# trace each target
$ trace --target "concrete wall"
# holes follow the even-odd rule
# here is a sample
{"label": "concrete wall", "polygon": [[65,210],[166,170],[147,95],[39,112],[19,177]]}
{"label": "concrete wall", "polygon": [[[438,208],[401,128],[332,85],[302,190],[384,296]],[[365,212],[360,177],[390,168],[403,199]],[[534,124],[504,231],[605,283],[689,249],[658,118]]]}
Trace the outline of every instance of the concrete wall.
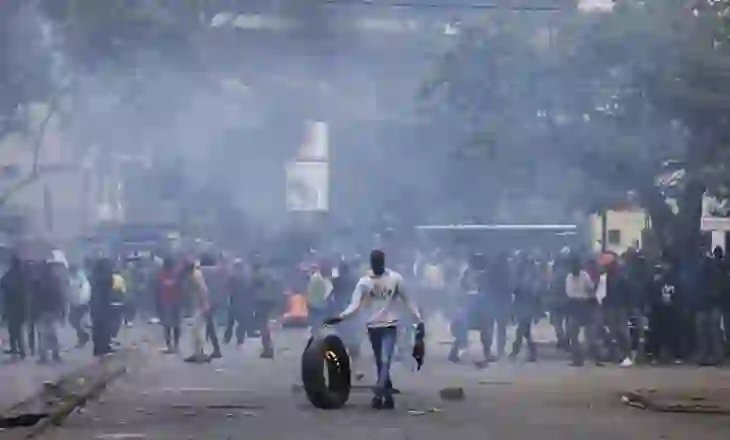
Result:
{"label": "concrete wall", "polygon": [[[608,237],[607,250],[613,251],[619,253],[623,253],[630,247],[641,247],[642,243],[642,232],[647,225],[648,217],[644,211],[637,209],[638,210],[620,211],[607,211],[607,217],[606,228]],[[601,244],[602,230],[602,221],[600,215],[591,215],[589,221],[589,226],[592,244],[594,251],[599,252],[602,250]]]}

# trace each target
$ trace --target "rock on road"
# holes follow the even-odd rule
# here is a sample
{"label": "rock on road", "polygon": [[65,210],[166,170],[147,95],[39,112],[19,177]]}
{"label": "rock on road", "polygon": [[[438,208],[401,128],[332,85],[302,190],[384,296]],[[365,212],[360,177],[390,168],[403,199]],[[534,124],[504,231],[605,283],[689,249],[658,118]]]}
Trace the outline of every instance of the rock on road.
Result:
{"label": "rock on road", "polygon": [[[146,362],[112,385],[100,398],[69,418],[63,425],[45,434],[43,438],[51,440],[122,439],[254,439],[269,440],[339,438],[358,440],[418,439],[422,440],[441,439],[459,435],[468,438],[506,439],[613,440],[627,438],[658,439],[686,439],[694,436],[709,440],[725,438],[730,430],[730,416],[656,413],[630,408],[620,403],[620,393],[638,388],[675,389],[730,388],[730,369],[662,368],[568,367],[566,362],[549,360],[535,364],[498,363],[482,371],[468,365],[453,365],[444,360],[444,346],[433,341],[425,369],[414,374],[403,367],[396,368],[395,383],[402,391],[394,411],[376,411],[369,408],[370,394],[364,390],[354,390],[347,406],[341,410],[325,411],[314,409],[295,385],[299,380],[299,357],[307,336],[302,331],[282,331],[277,336],[277,356],[275,360],[258,359],[260,343],[256,338],[241,350],[228,346],[223,358],[208,365],[183,364],[180,356],[164,355],[152,348],[145,354]],[[441,401],[439,390],[446,387],[463,387],[467,398],[460,401]],[[369,383],[373,376],[369,373],[362,382]]]}

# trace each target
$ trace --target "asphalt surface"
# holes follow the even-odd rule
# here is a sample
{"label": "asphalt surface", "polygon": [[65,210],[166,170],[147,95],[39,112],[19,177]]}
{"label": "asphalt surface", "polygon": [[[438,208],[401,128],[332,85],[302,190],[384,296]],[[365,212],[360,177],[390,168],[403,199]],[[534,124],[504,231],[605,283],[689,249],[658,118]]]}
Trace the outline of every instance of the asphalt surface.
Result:
{"label": "asphalt surface", "polygon": [[[21,361],[6,354],[0,354],[0,405],[0,409],[5,409],[37,393],[45,382],[54,382],[67,375],[95,361],[92,352],[92,344],[90,343],[80,349],[76,347],[76,334],[68,324],[57,329],[61,348],[62,363],[39,364],[35,356],[28,356],[25,360]],[[130,328],[124,328],[120,331],[119,340],[123,345],[130,345],[144,337],[148,331],[143,325]],[[2,339],[7,339],[4,330]]]}
{"label": "asphalt surface", "polygon": [[[303,331],[277,332],[277,354],[274,360],[259,359],[260,341],[253,338],[243,349],[227,346],[223,358],[206,365],[193,365],[182,362],[182,356],[162,354],[158,335],[141,347],[144,362],[131,367],[129,373],[114,383],[99,399],[68,418],[62,426],[44,434],[43,438],[51,440],[116,439],[290,439],[349,438],[354,440],[391,439],[439,439],[460,434],[468,438],[509,439],[574,439],[613,440],[621,438],[685,439],[695,436],[711,439],[726,439],[730,428],[730,416],[655,413],[629,407],[621,403],[622,392],[640,389],[664,393],[669,392],[695,396],[708,390],[728,391],[712,397],[730,401],[730,369],[683,367],[662,368],[568,367],[566,361],[555,357],[535,364],[499,362],[482,371],[469,364],[455,365],[444,360],[446,348],[441,338],[432,338],[425,370],[413,373],[406,365],[395,368],[395,385],[402,390],[395,411],[374,411],[369,406],[370,394],[366,389],[354,390],[345,409],[329,411],[317,410],[310,405],[299,387],[299,356],[307,335]],[[459,401],[443,401],[439,390],[448,387],[463,387],[465,398]],[[373,382],[372,367],[366,364],[363,386]]]}

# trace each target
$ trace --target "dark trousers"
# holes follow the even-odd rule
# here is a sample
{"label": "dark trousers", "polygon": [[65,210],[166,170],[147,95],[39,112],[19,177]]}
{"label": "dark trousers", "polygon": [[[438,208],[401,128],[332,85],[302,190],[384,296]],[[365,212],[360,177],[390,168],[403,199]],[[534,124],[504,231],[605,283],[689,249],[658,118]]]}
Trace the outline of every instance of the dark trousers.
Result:
{"label": "dark trousers", "polygon": [[254,309],[254,319],[256,328],[260,331],[264,354],[273,354],[273,343],[269,326],[269,320],[274,312],[274,302],[267,300],[257,300]]}
{"label": "dark trousers", "polygon": [[229,312],[228,320],[224,336],[224,342],[229,343],[235,333],[237,345],[241,345],[245,342],[246,334],[250,332],[253,328],[253,314],[250,307],[239,309],[231,309]]}
{"label": "dark trousers", "polygon": [[129,298],[125,303],[123,314],[124,316],[124,324],[128,324],[132,323],[135,319],[137,314],[137,309],[136,300]]}
{"label": "dark trousers", "polygon": [[77,306],[71,306],[69,311],[69,315],[68,319],[71,326],[75,331],[77,336],[78,344],[81,345],[86,344],[90,338],[89,334],[83,327],[83,319],[89,311],[89,305],[79,305]]}
{"label": "dark trousers", "polygon": [[722,317],[721,309],[708,307],[707,309],[700,310],[695,313],[696,357],[698,362],[714,364],[722,361],[724,357],[723,337],[721,325]]}
{"label": "dark trousers", "polygon": [[160,308],[161,319],[163,327],[164,337],[168,350],[179,350],[179,342],[181,335],[181,329],[182,311],[180,305],[168,304]]}
{"label": "dark trousers", "polygon": [[26,353],[24,340],[23,329],[24,324],[22,319],[12,319],[12,318],[8,320],[8,328],[10,348],[11,352],[14,354],[20,355],[21,357],[25,357]]}
{"label": "dark trousers", "polygon": [[112,306],[110,310],[110,318],[109,323],[110,337],[115,340],[118,336],[124,320],[124,306]]}
{"label": "dark trousers", "polygon": [[206,334],[206,338],[213,344],[214,353],[220,353],[220,346],[214,316],[215,318],[215,309],[211,308],[206,315],[206,324],[205,328]]}
{"label": "dark trousers", "polygon": [[681,315],[676,305],[667,304],[653,305],[649,315],[649,321],[650,331],[647,346],[647,350],[654,359],[668,360],[683,357]]}
{"label": "dark trousers", "polygon": [[725,344],[724,347],[726,355],[730,355],[730,306],[725,305],[722,310],[722,319],[723,323],[722,324],[724,340]]}
{"label": "dark trousers", "polygon": [[549,320],[554,329],[557,341],[558,347],[563,349],[568,348],[569,345],[567,335],[567,322],[568,318],[566,300],[564,299],[555,300],[555,304],[551,307],[550,312]]}
{"label": "dark trousers", "polygon": [[28,323],[26,331],[27,331],[27,336],[28,348],[31,354],[35,354],[36,350],[36,340],[37,342],[36,333],[36,326],[34,320]]}
{"label": "dark trousers", "polygon": [[511,357],[515,357],[520,353],[523,341],[524,340],[526,342],[528,350],[528,359],[532,361],[536,360],[537,354],[536,345],[532,337],[531,329],[532,325],[532,317],[527,315],[518,318],[518,322],[515,333],[515,339],[512,346],[512,351],[510,354]]}
{"label": "dark trousers", "polygon": [[506,347],[506,331],[510,316],[509,308],[494,302],[491,298],[481,295],[468,295],[452,323],[452,331],[455,337],[449,356],[454,361],[458,355],[458,350],[467,347],[469,330],[477,330],[480,336],[480,340],[485,360],[493,359],[492,350],[495,328],[497,333],[497,352],[499,356],[503,355]]}
{"label": "dark trousers", "polygon": [[631,355],[631,337],[629,331],[629,322],[631,315],[629,308],[620,306],[603,306],[602,311],[603,322],[608,328],[609,332],[608,337],[608,341],[611,351],[615,358],[622,360]]}
{"label": "dark trousers", "polygon": [[92,316],[92,330],[93,352],[95,356],[103,356],[111,351],[110,343],[111,341],[111,332],[109,316],[101,315],[103,316]]}

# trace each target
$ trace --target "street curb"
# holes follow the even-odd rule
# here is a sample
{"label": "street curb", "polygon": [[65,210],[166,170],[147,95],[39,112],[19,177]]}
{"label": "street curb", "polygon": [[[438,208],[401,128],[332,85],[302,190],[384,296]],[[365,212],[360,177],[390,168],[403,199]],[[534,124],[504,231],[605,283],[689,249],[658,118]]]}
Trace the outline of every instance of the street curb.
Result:
{"label": "street curb", "polygon": [[96,397],[113,381],[126,374],[128,370],[126,366],[118,366],[110,372],[94,382],[85,390],[78,395],[74,395],[67,401],[63,403],[46,417],[30,428],[23,438],[28,439],[36,438],[45,433],[48,429],[59,426],[76,409],[83,406],[90,400]]}
{"label": "street curb", "polygon": [[663,402],[644,393],[638,392],[628,392],[621,395],[621,402],[626,405],[635,408],[647,411],[670,413],[698,414],[724,416],[730,416],[730,407],[708,404],[701,399],[685,399],[678,401],[672,401],[671,403]]}
{"label": "street curb", "polygon": [[[2,439],[36,438],[51,427],[60,425],[75,409],[85,404],[103,391],[109,383],[127,373],[127,364],[141,353],[140,344],[146,341],[147,334],[143,334],[129,342],[129,346],[123,348],[108,356],[100,358],[94,358],[51,382],[47,382],[31,395],[0,410],[0,415],[7,418],[17,414],[22,414],[24,407],[33,408],[34,405],[43,400],[58,399],[56,403],[50,405],[46,415],[34,425],[25,427],[6,428],[2,433]],[[76,386],[76,390],[71,389],[65,396],[53,395],[53,390],[67,390]],[[81,381],[89,381],[87,385],[78,386]]]}

